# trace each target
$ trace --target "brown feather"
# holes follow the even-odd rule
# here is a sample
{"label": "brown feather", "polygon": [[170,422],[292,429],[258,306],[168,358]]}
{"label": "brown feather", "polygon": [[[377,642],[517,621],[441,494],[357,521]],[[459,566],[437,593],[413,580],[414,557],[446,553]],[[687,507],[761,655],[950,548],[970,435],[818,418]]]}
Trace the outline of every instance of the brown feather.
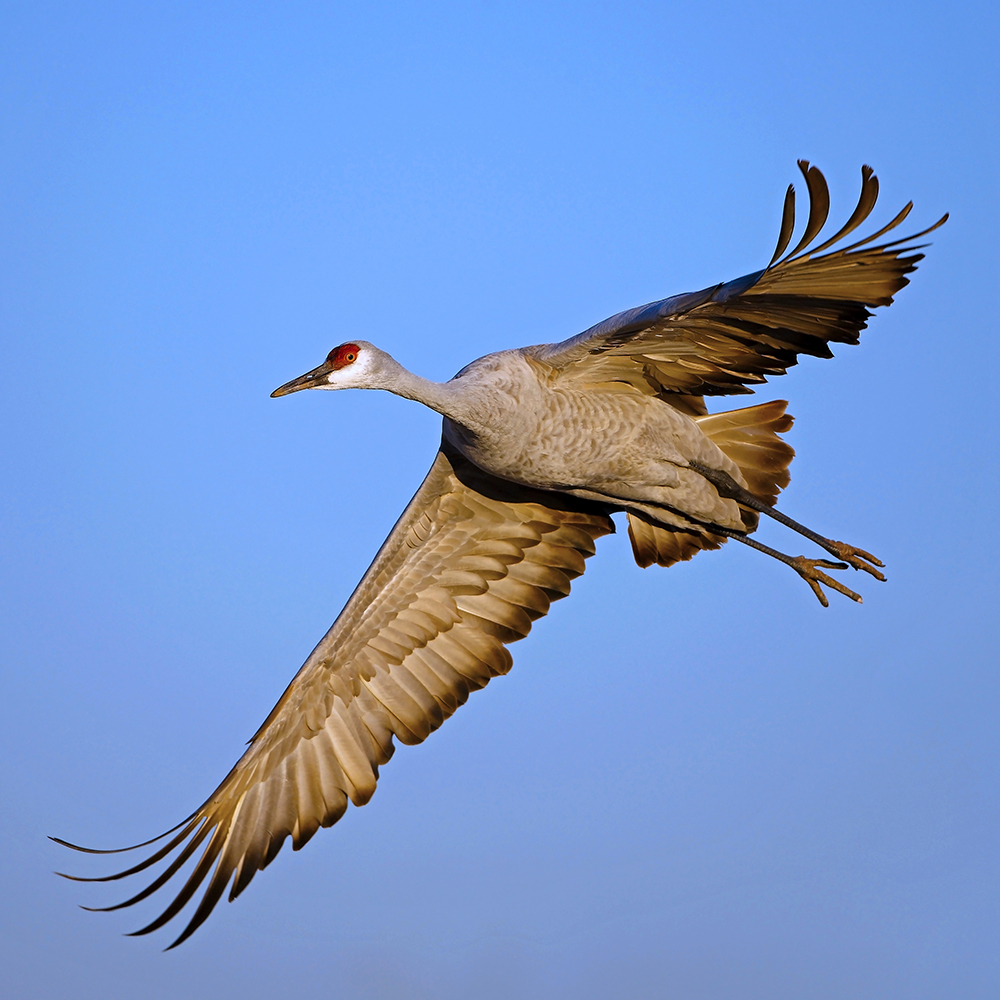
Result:
{"label": "brown feather", "polygon": [[[791,429],[793,419],[785,411],[788,403],[780,400],[741,409],[695,418],[700,430],[737,464],[746,487],[760,499],[774,506],[780,492],[790,481],[788,468],[795,451],[777,435]],[[700,551],[718,549],[727,539],[706,530],[682,530],[654,522],[649,516],[629,511],[628,515],[629,535],[636,563],[643,569],[654,564],[666,567],[690,559]],[[747,531],[752,532],[757,526],[758,514],[744,509],[742,515]]]}
{"label": "brown feather", "polygon": [[349,801],[362,806],[375,791],[379,765],[391,757],[393,738],[408,744],[422,741],[467,699],[469,692],[510,669],[512,659],[503,644],[523,637],[556,599],[568,594],[570,578],[580,574],[597,538],[614,530],[605,508],[568,497],[535,491],[491,478],[453,452],[442,449],[423,485],[407,508],[337,621],[303,666],[227,778],[171,841],[143,862],[109,879],[136,873],[180,847],[180,855],[153,883],[118,907],[138,902],[164,886],[204,843],[193,872],[160,916],[136,933],[147,934],[172,919],[209,879],[193,916],[173,946],[182,942],[202,923],[230,883],[229,899],[235,898],[275,856],[288,836],[298,850],[322,827],[342,817]]}
{"label": "brown feather", "polygon": [[783,205],[782,218],[776,248],[768,266],[771,267],[782,256],[790,241],[794,230],[795,220],[795,195],[794,186],[790,184],[787,188]]}
{"label": "brown feather", "polygon": [[827,220],[830,203],[828,187],[823,175],[815,166],[811,167],[808,160],[799,160],[798,165],[805,178],[809,195],[810,209],[805,230],[798,244],[787,256],[791,258],[810,243],[818,234]]}
{"label": "brown feather", "polygon": [[[804,236],[789,254],[761,271],[720,285],[622,313],[567,341],[528,349],[533,362],[550,366],[563,379],[599,387],[628,387],[659,396],[690,415],[702,396],[749,393],[756,386],[796,365],[799,353],[831,358],[830,342],[856,344],[875,307],[889,305],[923,256],[913,242],[944,223],[946,216],[924,231],[880,245],[869,245],[906,219],[910,204],[878,232],[849,246],[820,254],[855,230],[870,215],[878,194],[878,180],[867,166],[862,169],[862,192],[852,215],[834,236],[815,247],[810,247],[828,218],[829,196],[825,179],[816,167],[800,161],[811,203]],[[787,195],[778,244],[781,252],[787,244],[794,219],[793,195]]]}

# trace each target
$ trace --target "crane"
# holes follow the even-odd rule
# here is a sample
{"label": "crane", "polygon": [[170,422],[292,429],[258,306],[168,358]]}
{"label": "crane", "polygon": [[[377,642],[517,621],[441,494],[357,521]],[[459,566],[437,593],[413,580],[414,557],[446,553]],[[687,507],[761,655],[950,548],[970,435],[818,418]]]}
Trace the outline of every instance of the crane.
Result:
{"label": "crane", "polygon": [[[864,165],[860,198],[849,220],[831,238],[813,246],[830,213],[827,183],[819,169],[801,160],[810,205],[803,235],[787,254],[795,226],[795,187],[786,192],[777,247],[767,267],[737,279],[621,312],[566,341],[492,353],[473,362],[444,384],[418,377],[366,340],[351,340],[333,349],[319,366],[273,391],[276,398],[307,389],[379,388],[421,403],[443,415],[442,442],[430,470],[337,619],[299,670],[230,773],[196,811],[163,835],[121,852],[163,843],[123,872],[77,881],[111,881],[136,875],[176,853],[150,885],[105,912],[136,904],[160,889],[193,859],[193,869],[162,914],[134,934],[149,934],[173,918],[200,891],[198,904],[172,949],[201,926],[225,891],[232,902],[291,836],[293,850],[370,798],[395,744],[419,744],[476,691],[513,666],[508,644],[522,638],[583,571],[598,538],[615,530],[610,514],[625,511],[634,557],[640,567],[671,565],[735,539],[781,561],[802,577],[825,607],[825,587],[860,603],[862,597],[825,572],[855,568],[883,581],[882,562],[864,549],[825,537],[775,509],[794,451],[780,436],[793,423],[783,400],[709,414],[704,397],[744,394],[795,364],[799,354],[831,358],[830,343],[857,344],[874,307],[889,305],[923,256],[915,241],[943,224],[949,216],[911,237],[876,243],[907,217],[912,201],[878,232],[848,246],[837,246],[868,218],[877,200],[878,180]],[[774,519],[816,544],[832,559],[787,555],[751,537],[762,515]],[[121,853],[88,849],[54,838],[61,845],[96,855]]]}

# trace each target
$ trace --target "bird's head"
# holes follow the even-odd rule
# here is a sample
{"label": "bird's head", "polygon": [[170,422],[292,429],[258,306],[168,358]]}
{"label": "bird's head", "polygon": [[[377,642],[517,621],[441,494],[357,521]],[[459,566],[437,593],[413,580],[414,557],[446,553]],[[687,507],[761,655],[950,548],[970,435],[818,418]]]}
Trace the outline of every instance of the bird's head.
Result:
{"label": "bird's head", "polygon": [[351,341],[342,344],[332,350],[322,364],[301,376],[286,383],[272,392],[271,397],[278,397],[303,389],[386,388],[387,377],[393,368],[398,367],[389,355],[365,341]]}

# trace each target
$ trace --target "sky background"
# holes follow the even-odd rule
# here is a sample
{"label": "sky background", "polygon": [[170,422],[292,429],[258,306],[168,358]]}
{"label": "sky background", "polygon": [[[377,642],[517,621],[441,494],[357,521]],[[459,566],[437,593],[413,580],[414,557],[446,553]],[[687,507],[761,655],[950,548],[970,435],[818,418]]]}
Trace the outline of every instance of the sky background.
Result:
{"label": "sky background", "polygon": [[[991,998],[1000,995],[1000,862],[995,289],[998,259],[996,5],[971,3],[73,4],[7,2],[0,9],[0,278],[2,489],[0,736],[0,963],[9,996],[29,998],[524,998]],[[863,162],[882,180],[878,225],[913,198],[912,230],[952,212],[910,287],[832,362],[808,359],[757,397],[790,399],[797,455],[782,509],[820,531],[866,547],[887,561],[888,584],[851,574],[865,606],[834,597],[826,611],[788,568],[736,544],[668,570],[635,567],[624,530],[602,541],[586,575],[514,651],[516,664],[420,747],[399,749],[370,804],[275,863],[176,952],[160,953],[173,937],[122,938],[158,912],[153,904],[105,916],[76,908],[119,901],[139,887],[71,885],[50,872],[104,873],[112,866],[61,850],[46,834],[104,848],[145,840],[187,815],[214,788],[346,599],[432,460],[440,429],[437,415],[384,393],[307,393],[272,401],[267,394],[349,338],[371,339],[418,373],[441,380],[488,351],[564,338],[623,308],[741,275],[768,262],[797,157],[817,162],[829,180],[837,226],[855,205]],[[761,537],[797,554],[799,540],[767,525]]]}

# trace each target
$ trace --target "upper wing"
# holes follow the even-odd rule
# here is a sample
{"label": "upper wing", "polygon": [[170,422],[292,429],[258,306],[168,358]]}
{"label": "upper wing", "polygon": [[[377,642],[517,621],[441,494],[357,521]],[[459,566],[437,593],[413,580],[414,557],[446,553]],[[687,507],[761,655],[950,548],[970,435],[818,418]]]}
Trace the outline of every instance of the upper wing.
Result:
{"label": "upper wing", "polygon": [[196,910],[173,947],[185,940],[207,917],[231,880],[230,901],[274,858],[289,834],[297,850],[321,827],[336,823],[351,802],[362,806],[374,793],[379,767],[394,753],[393,736],[408,744],[420,742],[466,701],[469,693],[509,670],[513,660],[504,645],[523,637],[554,600],[569,594],[571,580],[583,572],[585,558],[593,554],[595,539],[615,529],[604,508],[559,495],[531,490],[495,479],[443,446],[429,473],[339,617],[299,671],[232,771],[198,811],[169,832],[177,835],[139,864],[115,875],[78,881],[110,881],[140,872],[180,847],[180,852],[160,876],[136,896],[107,910],[130,906],[162,887],[204,843],[192,874],[163,914],[136,934],[152,932],[176,915],[212,873]]}
{"label": "upper wing", "polygon": [[862,167],[862,190],[858,205],[845,226],[819,246],[808,248],[827,220],[829,201],[828,187],[820,171],[799,160],[811,201],[805,233],[793,250],[780,261],[794,230],[794,188],[788,186],[777,250],[767,268],[723,284],[659,301],[621,313],[566,341],[529,349],[533,358],[558,370],[560,377],[587,382],[625,382],[650,394],[696,396],[753,392],[746,385],[764,382],[767,375],[782,374],[797,361],[798,353],[831,358],[828,342],[856,344],[874,306],[888,305],[923,256],[911,242],[943,224],[948,216],[916,235],[875,246],[868,245],[900,224],[913,206],[911,201],[887,226],[858,243],[816,256],[851,233],[868,217],[877,200],[878,182],[869,166]]}

